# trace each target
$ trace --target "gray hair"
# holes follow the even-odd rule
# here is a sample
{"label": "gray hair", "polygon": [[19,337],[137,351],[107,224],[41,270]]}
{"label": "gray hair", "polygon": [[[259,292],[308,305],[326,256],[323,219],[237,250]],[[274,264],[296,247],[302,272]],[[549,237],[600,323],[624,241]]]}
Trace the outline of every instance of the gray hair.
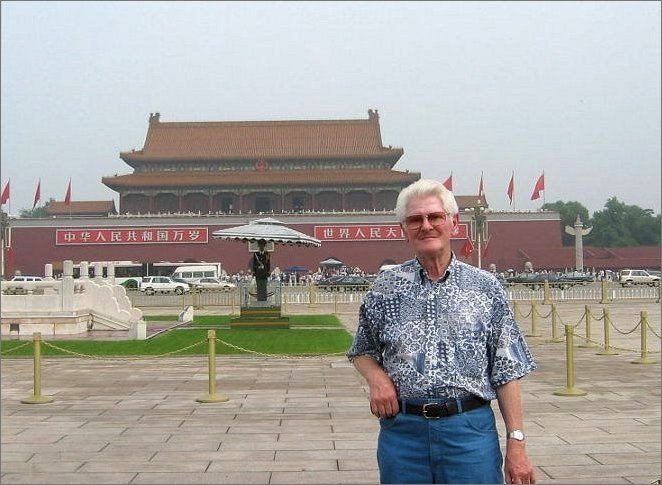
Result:
{"label": "gray hair", "polygon": [[405,221],[407,206],[411,199],[432,196],[436,196],[440,201],[444,209],[449,215],[454,216],[459,212],[458,206],[453,193],[446,188],[441,182],[430,179],[420,179],[401,190],[398,196],[395,210],[396,218],[401,224]]}

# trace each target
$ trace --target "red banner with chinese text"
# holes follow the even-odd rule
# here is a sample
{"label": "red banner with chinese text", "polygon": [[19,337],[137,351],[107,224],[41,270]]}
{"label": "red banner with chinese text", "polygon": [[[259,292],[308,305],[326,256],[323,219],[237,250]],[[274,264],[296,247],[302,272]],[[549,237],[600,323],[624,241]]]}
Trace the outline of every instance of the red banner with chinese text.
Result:
{"label": "red banner with chinese text", "polygon": [[[314,237],[322,242],[327,241],[349,241],[353,242],[364,241],[375,241],[404,240],[404,234],[399,224],[357,224],[355,225],[336,225],[314,226]],[[458,233],[451,238],[453,239],[466,239],[468,232],[467,224],[462,223],[458,225]]]}
{"label": "red banner with chinese text", "polygon": [[144,228],[103,229],[98,228],[68,229],[56,230],[56,245],[89,245],[102,244],[106,245],[125,244],[193,243],[208,243],[208,228],[183,228],[179,227],[173,228]]}

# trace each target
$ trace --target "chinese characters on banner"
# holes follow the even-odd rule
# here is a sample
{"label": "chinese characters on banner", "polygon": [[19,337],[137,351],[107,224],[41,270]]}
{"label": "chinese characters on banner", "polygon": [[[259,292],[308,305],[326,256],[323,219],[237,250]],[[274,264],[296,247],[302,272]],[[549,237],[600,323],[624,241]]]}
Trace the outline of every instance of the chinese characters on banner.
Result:
{"label": "chinese characters on banner", "polygon": [[140,228],[102,229],[85,228],[81,229],[68,229],[56,230],[56,245],[82,245],[103,244],[107,245],[122,244],[147,244],[170,243],[208,243],[208,228],[204,227],[186,228]]}
{"label": "chinese characters on banner", "polygon": [[[394,240],[404,240],[404,234],[399,224],[361,224],[357,225],[314,226],[314,237],[322,242],[327,241],[350,241],[354,242],[361,241]],[[467,238],[467,224],[458,224],[458,233],[451,239],[463,239]]]}

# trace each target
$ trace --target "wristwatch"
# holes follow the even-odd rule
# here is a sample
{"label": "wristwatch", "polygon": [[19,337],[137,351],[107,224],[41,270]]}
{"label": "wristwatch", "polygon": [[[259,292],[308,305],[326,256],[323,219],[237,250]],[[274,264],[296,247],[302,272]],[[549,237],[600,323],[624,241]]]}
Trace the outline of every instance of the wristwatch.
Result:
{"label": "wristwatch", "polygon": [[518,429],[516,429],[512,431],[507,433],[507,439],[513,439],[519,441],[523,441],[525,440],[525,436],[523,432]]}

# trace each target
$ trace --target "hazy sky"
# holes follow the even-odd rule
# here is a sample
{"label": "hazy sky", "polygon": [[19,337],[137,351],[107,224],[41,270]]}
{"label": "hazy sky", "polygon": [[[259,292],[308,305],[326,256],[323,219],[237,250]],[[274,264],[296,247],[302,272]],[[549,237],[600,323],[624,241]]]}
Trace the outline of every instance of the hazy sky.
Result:
{"label": "hazy sky", "polygon": [[537,178],[545,171],[545,201],[579,201],[592,212],[602,209],[610,197],[660,213],[661,119],[660,2],[68,2],[2,2],[1,142],[2,186],[11,178],[10,213],[31,208],[37,182],[41,177],[41,200],[63,200],[70,177],[74,200],[116,200],[119,196],[101,183],[102,176],[133,172],[119,157],[119,152],[143,148],[150,112],[161,112],[161,121],[237,121],[311,119],[365,119],[369,108],[379,110],[383,144],[405,149],[395,169],[421,172],[423,177],[444,180],[452,173],[456,195],[476,194],[482,170],[488,204],[497,211],[511,208],[505,191],[513,171],[515,175],[515,210],[537,210],[543,202],[529,200]]}

